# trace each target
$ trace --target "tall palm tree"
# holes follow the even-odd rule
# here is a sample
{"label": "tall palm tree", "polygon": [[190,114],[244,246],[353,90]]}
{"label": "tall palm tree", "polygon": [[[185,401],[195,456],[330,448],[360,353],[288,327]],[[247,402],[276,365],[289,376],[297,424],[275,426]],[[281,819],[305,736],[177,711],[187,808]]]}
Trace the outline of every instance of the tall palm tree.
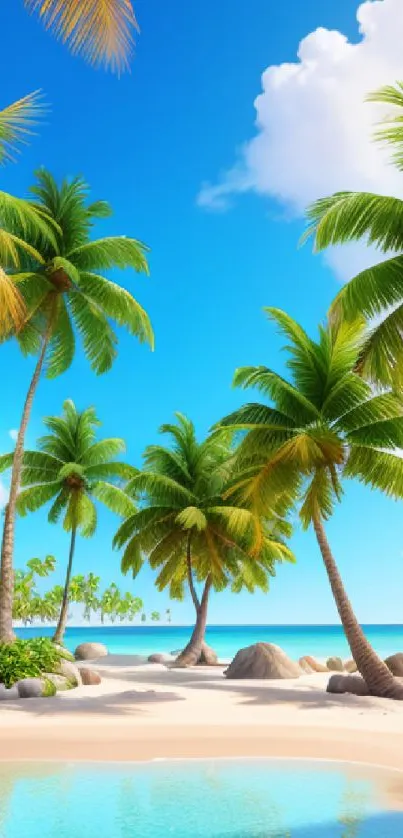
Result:
{"label": "tall palm tree", "polygon": [[[330,246],[361,240],[376,246],[381,254],[395,254],[361,272],[341,289],[332,306],[333,313],[341,312],[343,316],[352,319],[362,314],[373,321],[360,361],[360,369],[365,375],[383,385],[402,384],[403,370],[403,343],[401,338],[403,330],[403,201],[397,198],[366,192],[350,192],[344,191],[318,200],[308,209],[307,214],[310,225],[304,237],[313,235],[316,250],[321,250]],[[377,132],[375,136],[377,140],[391,145],[394,151],[393,162],[399,171],[403,173],[403,81],[395,85],[382,88],[368,97],[369,101],[386,104],[399,108],[398,112],[390,116]]]}
{"label": "tall palm tree", "polygon": [[[274,574],[276,561],[293,560],[293,555],[282,539],[289,534],[289,524],[270,511],[275,523],[271,526],[245,508],[223,501],[222,494],[227,482],[233,453],[229,444],[229,434],[212,434],[200,444],[197,440],[193,423],[178,412],[176,424],[164,424],[159,431],[171,438],[173,445],[169,447],[154,445],[147,448],[144,455],[144,470],[138,473],[126,487],[126,492],[142,499],[141,508],[135,512],[120,526],[114,540],[115,547],[126,547],[122,559],[122,570],[137,575],[146,556],[152,569],[160,569],[155,584],[160,591],[168,587],[171,597],[181,599],[187,584],[197,614],[195,627],[188,644],[176,660],[183,666],[196,664],[204,655],[209,595],[212,588],[219,592],[231,583],[234,591],[246,586],[250,591],[257,587],[268,590],[268,577]],[[201,584],[201,596],[196,590]]]}
{"label": "tall palm tree", "polygon": [[[29,243],[29,239],[41,232],[46,237],[53,239],[53,232],[46,222],[42,212],[30,202],[0,191],[0,341],[12,330],[21,328],[26,314],[23,300],[18,288],[6,273],[4,267],[11,264],[15,268],[19,267],[21,253],[28,253],[40,262],[42,257]],[[0,110],[0,166],[14,160],[21,144],[26,142],[43,113],[43,103],[39,90]],[[16,225],[20,228],[20,236],[13,232]]]}
{"label": "tall palm tree", "polygon": [[[97,429],[100,424],[92,407],[78,413],[73,401],[67,399],[63,406],[62,417],[48,417],[43,421],[49,433],[38,440],[38,451],[25,451],[21,476],[22,491],[18,495],[17,510],[22,517],[52,501],[48,516],[49,523],[58,523],[63,514],[63,528],[71,534],[70,547],[62,602],[54,640],[61,643],[64,636],[68,614],[70,584],[77,534],[87,538],[94,534],[97,524],[97,514],[95,502],[100,502],[122,517],[134,512],[134,504],[123,490],[116,484],[133,476],[133,468],[115,458],[125,450],[124,440],[117,438],[97,440]],[[0,468],[8,465],[12,459],[13,454],[0,457]]]}
{"label": "tall palm tree", "polygon": [[23,352],[39,352],[38,359],[27,394],[17,439],[3,533],[0,581],[0,642],[12,642],[14,638],[12,627],[12,574],[16,503],[23,455],[25,436],[34,397],[45,361],[47,365],[47,376],[52,378],[64,372],[71,365],[75,350],[75,331],[79,334],[92,369],[98,374],[108,371],[116,356],[117,337],[111,326],[111,321],[125,327],[140,340],[153,344],[153,333],[147,314],[127,290],[99,273],[112,268],[130,268],[148,274],[145,246],[135,239],[124,236],[113,236],[91,241],[90,235],[95,219],[108,217],[111,211],[107,202],[99,201],[91,204],[87,203],[88,187],[80,178],[63,181],[60,187],[46,169],[37,173],[37,183],[31,190],[36,199],[35,205],[56,227],[53,242],[41,235],[33,236],[32,244],[42,257],[40,262],[31,255],[25,255],[24,272],[12,272],[12,278],[23,298],[27,313],[25,326],[17,332],[16,337]]}
{"label": "tall palm tree", "polygon": [[68,45],[73,53],[82,55],[89,62],[96,65],[102,64],[118,72],[127,69],[133,49],[133,35],[138,26],[131,0],[24,0],[26,8],[31,12],[36,13],[46,28],[53,32],[61,40]]}
{"label": "tall palm tree", "polygon": [[355,478],[396,498],[403,497],[403,461],[395,450],[403,446],[403,400],[391,392],[374,394],[369,386],[355,371],[365,337],[365,330],[361,323],[333,323],[320,330],[318,342],[314,342],[294,319],[281,311],[270,308],[267,313],[276,322],[287,341],[289,381],[267,367],[247,367],[237,370],[234,381],[236,386],[257,388],[270,399],[271,405],[249,403],[223,420],[221,427],[247,431],[239,450],[240,477],[235,481],[231,491],[237,493],[258,512],[264,513],[269,500],[285,488],[299,498],[301,520],[304,527],[313,526],[341,621],[355,661],[372,694],[403,699],[403,686],[398,685],[386,666],[377,656],[369,644],[356,618],[326,537],[324,522],[331,516],[335,503],[341,500],[343,478]]}

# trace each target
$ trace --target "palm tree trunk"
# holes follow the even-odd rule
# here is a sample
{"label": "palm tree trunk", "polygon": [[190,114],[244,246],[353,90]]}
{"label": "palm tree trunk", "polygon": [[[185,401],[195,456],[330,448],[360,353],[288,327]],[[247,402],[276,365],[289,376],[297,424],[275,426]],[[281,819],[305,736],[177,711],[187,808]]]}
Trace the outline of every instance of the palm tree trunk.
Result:
{"label": "palm tree trunk", "polygon": [[0,643],[12,643],[15,639],[12,616],[14,585],[13,561],[16,508],[21,472],[23,461],[25,436],[32,408],[33,401],[40,377],[53,325],[53,308],[43,340],[41,350],[30,385],[25,402],[14,454],[11,478],[9,498],[5,511],[5,515],[1,554],[0,577]]}
{"label": "palm tree trunk", "polygon": [[73,528],[71,535],[70,550],[63,596],[59,618],[55,633],[53,637],[53,642],[62,644],[66,628],[68,615],[69,597],[70,584],[75,547],[76,535],[76,528]]}
{"label": "palm tree trunk", "polygon": [[382,660],[377,655],[367,640],[357,620],[343,585],[342,580],[328,542],[322,522],[319,516],[315,516],[313,523],[316,535],[332,591],[345,634],[358,669],[365,681],[371,695],[399,699],[403,700],[403,686],[398,683]]}
{"label": "palm tree trunk", "polygon": [[207,621],[208,603],[208,599],[211,587],[211,579],[209,575],[206,581],[200,604],[196,612],[196,623],[189,642],[175,661],[175,666],[179,666],[183,667],[196,665],[200,659],[203,647]]}

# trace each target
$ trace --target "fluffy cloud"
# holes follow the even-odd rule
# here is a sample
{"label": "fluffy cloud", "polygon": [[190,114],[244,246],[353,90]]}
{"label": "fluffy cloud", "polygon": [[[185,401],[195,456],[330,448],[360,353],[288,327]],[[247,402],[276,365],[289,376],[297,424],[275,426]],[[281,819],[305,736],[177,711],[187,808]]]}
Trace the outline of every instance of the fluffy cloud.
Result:
{"label": "fluffy cloud", "polygon": [[[299,45],[297,62],[267,67],[262,76],[262,91],[255,101],[256,117],[256,135],[245,144],[234,166],[225,172],[216,184],[203,184],[198,197],[199,206],[214,209],[226,209],[235,194],[250,191],[275,198],[296,215],[302,215],[307,204],[315,198],[343,189],[361,189],[403,196],[403,178],[399,179],[390,164],[387,152],[371,141],[374,125],[384,114],[383,107],[363,102],[368,92],[403,78],[402,46],[403,38],[402,0],[368,0],[357,7],[357,19],[361,39],[353,44],[340,32],[319,28],[305,37]],[[372,256],[355,247],[350,252],[337,249],[328,257],[336,271],[342,276],[371,263]]]}
{"label": "fluffy cloud", "polygon": [[18,435],[18,430],[16,429],[12,429],[10,430],[9,431],[9,436],[10,436],[12,440],[16,442]]}

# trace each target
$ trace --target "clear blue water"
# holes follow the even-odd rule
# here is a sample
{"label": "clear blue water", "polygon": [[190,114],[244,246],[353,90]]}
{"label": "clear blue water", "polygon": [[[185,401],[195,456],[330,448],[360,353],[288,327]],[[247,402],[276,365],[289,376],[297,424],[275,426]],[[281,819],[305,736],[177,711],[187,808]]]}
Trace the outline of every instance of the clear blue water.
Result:
{"label": "clear blue water", "polygon": [[[237,626],[210,626],[207,631],[207,641],[216,651],[220,657],[225,659],[232,658],[239,649],[260,641],[272,642],[282,647],[289,656],[296,658],[307,654],[323,658],[333,655],[344,657],[351,657],[341,626],[251,626],[239,625]],[[73,651],[79,643],[90,640],[104,643],[111,653],[148,655],[154,652],[171,652],[183,648],[190,636],[191,627],[156,626],[148,627],[140,626],[124,627],[115,627],[100,627],[68,628],[66,636],[66,644]],[[398,652],[403,652],[403,625],[368,625],[363,627],[369,640],[381,657]],[[17,630],[20,636],[28,637],[38,633],[52,635],[52,628],[28,628]]]}
{"label": "clear blue water", "polygon": [[363,775],[340,764],[286,762],[267,760],[225,761],[163,762],[115,765],[30,765],[2,768],[0,772],[0,835],[4,838],[90,838],[202,838],[400,838],[403,834],[403,812],[385,811],[377,783],[369,774]]}

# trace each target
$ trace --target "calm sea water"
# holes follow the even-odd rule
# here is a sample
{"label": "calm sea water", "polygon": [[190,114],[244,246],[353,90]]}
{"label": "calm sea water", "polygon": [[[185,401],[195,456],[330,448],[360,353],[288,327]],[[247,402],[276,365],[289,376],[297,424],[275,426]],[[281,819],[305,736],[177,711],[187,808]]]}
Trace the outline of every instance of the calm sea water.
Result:
{"label": "calm sea water", "polygon": [[403,812],[387,812],[379,793],[378,778],[358,773],[347,766],[323,763],[261,760],[183,761],[117,765],[26,765],[15,768],[8,766],[0,768],[0,833],[3,838],[96,838],[103,836],[122,838],[165,838],[170,835],[176,838],[400,838],[403,834]]}
{"label": "calm sea water", "polygon": [[[210,626],[207,631],[207,641],[216,651],[219,657],[225,659],[232,658],[239,649],[260,641],[270,642],[281,646],[290,657],[295,658],[308,654],[322,658],[332,655],[350,656],[349,649],[341,626],[313,626],[233,625],[231,626]],[[125,627],[102,627],[68,628],[66,635],[66,645],[73,651],[80,642],[97,641],[105,644],[111,653],[148,655],[154,652],[172,652],[182,648],[189,639],[191,628],[180,626],[137,626]],[[367,625],[363,627],[368,639],[381,657],[397,652],[403,652],[403,625]],[[52,628],[27,628],[18,630],[19,636],[28,637],[39,634],[52,636]]]}

